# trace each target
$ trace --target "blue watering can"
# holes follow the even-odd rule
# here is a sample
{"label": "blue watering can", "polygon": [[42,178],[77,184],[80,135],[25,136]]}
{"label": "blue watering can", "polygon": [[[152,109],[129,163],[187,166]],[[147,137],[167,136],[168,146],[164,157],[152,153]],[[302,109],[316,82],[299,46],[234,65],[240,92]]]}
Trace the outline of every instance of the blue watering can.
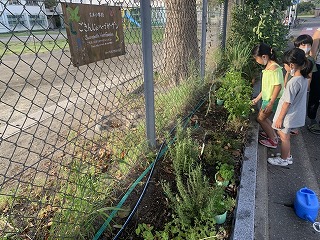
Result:
{"label": "blue watering can", "polygon": [[297,191],[296,196],[294,203],[294,207],[296,215],[301,218],[308,221],[312,222],[313,224],[314,229],[318,232],[320,232],[320,225],[317,221],[316,223],[315,221],[317,217],[319,208],[319,202],[317,197],[314,191],[305,187]]}

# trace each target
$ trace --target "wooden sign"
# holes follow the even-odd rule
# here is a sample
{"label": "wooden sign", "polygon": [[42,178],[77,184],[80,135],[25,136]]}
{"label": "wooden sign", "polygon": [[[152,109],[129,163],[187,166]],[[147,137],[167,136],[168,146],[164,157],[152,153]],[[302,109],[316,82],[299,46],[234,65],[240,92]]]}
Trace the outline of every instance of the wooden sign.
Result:
{"label": "wooden sign", "polygon": [[124,38],[121,11],[121,7],[98,5],[94,5],[70,3],[61,3],[63,11],[71,55],[71,59],[74,66],[79,66],[105,59],[125,54]]}

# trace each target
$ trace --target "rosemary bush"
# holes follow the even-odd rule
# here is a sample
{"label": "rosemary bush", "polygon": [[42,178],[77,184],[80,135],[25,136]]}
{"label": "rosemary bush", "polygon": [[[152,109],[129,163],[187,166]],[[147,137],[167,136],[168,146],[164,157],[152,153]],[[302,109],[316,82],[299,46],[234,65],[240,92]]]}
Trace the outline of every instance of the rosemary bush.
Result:
{"label": "rosemary bush", "polygon": [[192,139],[190,129],[184,130],[180,124],[177,128],[175,144],[169,148],[169,154],[172,160],[172,163],[175,174],[175,182],[172,186],[168,183],[162,183],[163,189],[169,200],[173,212],[172,217],[172,221],[167,222],[163,231],[155,231],[152,226],[144,224],[140,224],[136,230],[136,234],[143,236],[146,239],[198,239],[208,237],[217,237],[214,216],[221,210],[221,206],[230,206],[229,198],[223,195],[224,190],[220,190],[209,183],[209,178],[205,176],[202,165],[199,158],[199,143]]}

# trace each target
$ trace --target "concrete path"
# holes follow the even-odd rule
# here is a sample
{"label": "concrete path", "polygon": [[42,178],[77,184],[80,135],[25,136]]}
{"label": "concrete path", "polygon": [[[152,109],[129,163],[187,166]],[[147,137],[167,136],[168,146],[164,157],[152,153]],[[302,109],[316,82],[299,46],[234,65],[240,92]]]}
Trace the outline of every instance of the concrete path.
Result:
{"label": "concrete path", "polygon": [[[320,235],[313,228],[311,223],[297,217],[293,208],[296,192],[303,187],[307,187],[315,191],[319,200],[320,192],[319,188],[320,176],[320,135],[315,135],[309,132],[306,127],[301,127],[299,135],[291,137],[292,152],[294,163],[286,167],[273,166],[267,163],[267,158],[276,153],[280,152],[280,148],[275,150],[271,150],[259,145],[258,148],[258,159],[256,196],[255,229],[255,239],[260,240],[268,239],[273,240],[320,240]],[[320,26],[320,18],[310,18],[297,29],[290,31],[294,38],[301,34],[308,34],[312,36],[313,32]],[[318,221],[320,221],[320,216],[318,216]]]}
{"label": "concrete path", "polygon": [[[306,127],[300,128],[300,132],[297,136],[293,136],[291,140],[292,153],[294,160],[293,164],[285,167],[273,166],[267,163],[267,158],[272,155],[280,152],[280,148],[271,150],[258,144],[258,137],[259,125],[254,121],[255,116],[252,116],[252,123],[249,130],[249,137],[245,152],[244,160],[242,168],[241,181],[239,188],[238,203],[235,213],[234,224],[234,231],[231,239],[238,240],[320,240],[320,234],[314,230],[310,222],[300,219],[295,213],[293,208],[296,192],[303,187],[307,187],[315,192],[320,202],[320,135],[315,135],[309,132]],[[320,27],[320,18],[309,18],[298,27],[290,31],[291,37],[296,37],[301,34],[307,34],[312,35],[315,30]],[[318,112],[318,121],[320,118],[320,109]],[[256,86],[255,92],[258,91],[259,86]],[[294,45],[289,42],[289,48]],[[320,213],[317,219],[320,222]]]}

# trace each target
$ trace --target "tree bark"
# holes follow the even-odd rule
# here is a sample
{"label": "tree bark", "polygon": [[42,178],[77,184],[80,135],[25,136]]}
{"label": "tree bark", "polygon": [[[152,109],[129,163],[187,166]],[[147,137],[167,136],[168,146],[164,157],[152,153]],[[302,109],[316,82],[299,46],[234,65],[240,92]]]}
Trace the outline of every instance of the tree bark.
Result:
{"label": "tree bark", "polygon": [[198,70],[199,64],[199,53],[197,33],[197,23],[196,0],[166,0],[166,23],[164,43],[164,61],[165,59],[164,69],[169,79],[177,85],[181,80],[185,79],[190,75],[191,71]]}

